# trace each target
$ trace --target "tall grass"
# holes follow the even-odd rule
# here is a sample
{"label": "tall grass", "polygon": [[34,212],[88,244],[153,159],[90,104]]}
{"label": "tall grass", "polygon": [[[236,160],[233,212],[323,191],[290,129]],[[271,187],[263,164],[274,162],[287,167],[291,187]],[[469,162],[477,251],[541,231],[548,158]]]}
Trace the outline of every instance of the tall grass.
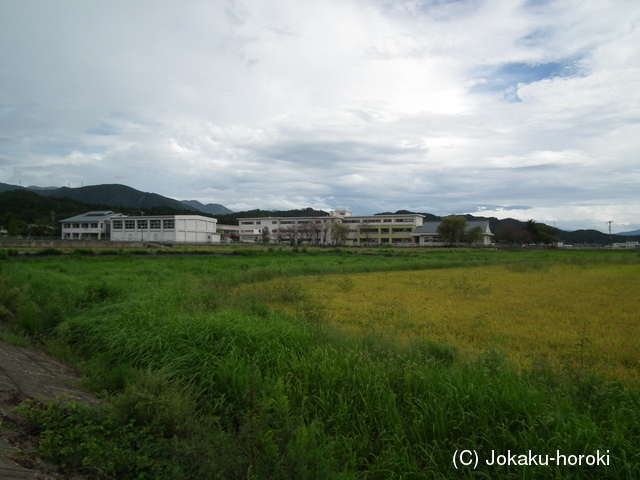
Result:
{"label": "tall grass", "polygon": [[[164,425],[165,431],[185,438],[175,463],[197,462],[197,471],[182,469],[194,478],[640,478],[640,391],[635,387],[602,378],[587,370],[570,375],[542,363],[517,371],[502,354],[491,349],[473,359],[462,359],[455,347],[419,338],[398,344],[374,329],[367,334],[344,333],[327,323],[308,290],[289,287],[248,292],[234,287],[271,278],[339,273],[352,274],[370,269],[439,268],[465,262],[464,255],[440,253],[442,261],[409,257],[370,259],[339,254],[295,257],[259,256],[252,258],[61,258],[5,262],[2,270],[17,284],[29,284],[33,304],[43,316],[56,307],[61,316],[41,333],[82,360],[89,385],[111,391],[119,407],[137,419]],[[483,456],[496,453],[583,454],[609,450],[609,466],[539,467],[479,465],[477,470],[453,468],[452,455],[459,449],[475,449]],[[478,266],[490,263],[526,264],[525,257],[489,257],[474,253],[467,263]],[[466,290],[462,280],[450,288]],[[181,414],[171,418],[172,404]],[[286,303],[295,307],[286,309],[274,305]]]}

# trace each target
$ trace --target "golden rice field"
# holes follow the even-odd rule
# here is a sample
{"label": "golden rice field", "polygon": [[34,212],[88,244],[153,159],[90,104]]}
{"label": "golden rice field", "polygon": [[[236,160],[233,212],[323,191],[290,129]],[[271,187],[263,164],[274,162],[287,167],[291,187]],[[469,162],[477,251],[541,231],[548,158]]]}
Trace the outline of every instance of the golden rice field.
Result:
{"label": "golden rice field", "polygon": [[640,265],[539,265],[535,266],[488,267],[301,277],[277,280],[247,287],[273,307],[308,311],[343,329],[357,333],[386,336],[400,342],[419,337],[457,345],[463,354],[472,355],[492,349],[501,350],[520,366],[530,365],[534,361],[545,361],[557,367],[570,365],[589,368],[624,379],[637,381],[640,377],[640,296],[638,292]]}

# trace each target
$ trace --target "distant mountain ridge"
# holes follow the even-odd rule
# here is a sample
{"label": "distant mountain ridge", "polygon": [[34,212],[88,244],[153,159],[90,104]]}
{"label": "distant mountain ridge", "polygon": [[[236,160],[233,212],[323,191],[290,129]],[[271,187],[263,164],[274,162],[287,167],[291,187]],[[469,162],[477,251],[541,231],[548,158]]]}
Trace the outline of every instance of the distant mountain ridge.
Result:
{"label": "distant mountain ridge", "polygon": [[194,208],[184,204],[181,202],[158,194],[147,192],[143,192],[127,186],[119,184],[106,184],[74,188],[63,187],[55,190],[35,191],[48,196],[61,197],[66,197],[87,203],[110,205],[117,207],[135,207],[141,209],[159,207],[168,207],[180,210],[195,210]]}
{"label": "distant mountain ridge", "polygon": [[640,234],[640,229],[638,230],[631,231],[625,232],[621,232],[617,233],[617,235],[628,236],[639,236]]}
{"label": "distant mountain ridge", "polygon": [[76,188],[62,187],[40,187],[36,186],[24,187],[0,183],[0,193],[15,190],[25,190],[34,192],[41,195],[61,198],[66,197],[81,202],[91,204],[108,205],[114,207],[131,207],[143,209],[150,209],[160,207],[166,207],[174,209],[211,214],[225,214],[233,212],[220,204],[211,204],[205,205],[196,201],[179,201],[155,193],[143,192],[121,184],[108,184],[85,186]]}
{"label": "distant mountain ridge", "polygon": [[215,215],[221,215],[230,214],[234,212],[220,204],[202,204],[201,202],[194,200],[183,200],[182,203],[201,212],[210,214]]}

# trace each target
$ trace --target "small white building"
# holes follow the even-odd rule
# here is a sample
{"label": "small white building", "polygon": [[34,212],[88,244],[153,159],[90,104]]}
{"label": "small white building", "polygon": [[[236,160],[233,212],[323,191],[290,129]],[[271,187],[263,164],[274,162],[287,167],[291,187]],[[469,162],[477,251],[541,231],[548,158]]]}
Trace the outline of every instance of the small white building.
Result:
{"label": "small white building", "polygon": [[619,243],[613,243],[612,246],[614,248],[640,248],[640,246],[639,242],[631,241],[627,241],[629,242]]}
{"label": "small white building", "polygon": [[65,219],[60,221],[62,233],[61,237],[64,241],[73,239],[78,240],[98,240],[109,239],[109,220],[113,218],[124,217],[119,213],[115,213],[111,211],[93,211]]}
{"label": "small white building", "polygon": [[221,243],[221,234],[217,232],[217,219],[196,215],[161,215],[159,216],[142,216],[117,218],[111,221],[110,239],[114,241],[155,242],[180,243]]}
{"label": "small white building", "polygon": [[223,243],[229,243],[236,242],[240,240],[240,228],[238,225],[234,225],[218,224],[217,226],[217,230],[221,235]]}
{"label": "small white building", "polygon": [[[415,242],[421,246],[444,246],[448,244],[440,235],[438,232],[438,228],[441,222],[424,222],[423,225],[417,228],[413,232]],[[485,220],[480,221],[467,221],[467,225],[465,228],[465,232],[479,226],[482,231],[482,240],[478,243],[481,245],[492,245],[494,235],[490,229],[489,222]]]}

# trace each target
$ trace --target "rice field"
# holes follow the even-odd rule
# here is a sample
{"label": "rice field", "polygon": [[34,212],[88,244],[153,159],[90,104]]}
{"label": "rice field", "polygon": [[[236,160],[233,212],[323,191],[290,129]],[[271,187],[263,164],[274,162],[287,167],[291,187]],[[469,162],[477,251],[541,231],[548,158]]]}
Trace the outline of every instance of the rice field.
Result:
{"label": "rice field", "polygon": [[[83,371],[85,386],[109,398],[114,408],[105,414],[51,408],[27,410],[34,424],[57,426],[41,432],[45,447],[37,454],[65,466],[68,473],[86,473],[87,466],[112,478],[239,479],[353,479],[422,478],[599,479],[640,478],[640,389],[638,385],[638,296],[634,294],[640,274],[640,256],[635,252],[577,252],[401,251],[372,256],[333,251],[249,249],[230,256],[89,254],[0,258],[0,339],[20,339],[40,345]],[[481,465],[477,469],[452,467],[452,454],[470,448],[486,456],[509,451],[575,455],[610,450],[610,465],[539,467]]]}
{"label": "rice field", "polygon": [[[402,343],[419,337],[458,346],[466,355],[475,355],[493,349],[505,352],[516,365],[528,367],[537,362],[548,362],[556,367],[576,366],[592,368],[618,378],[635,381],[640,378],[640,296],[637,291],[640,275],[640,265],[554,265],[542,266],[494,266],[432,270],[296,277],[251,287],[256,293],[282,290],[297,291],[298,297],[306,299],[306,307],[315,302],[331,324],[359,335],[382,335]],[[272,305],[294,310],[301,307],[276,301]]]}

